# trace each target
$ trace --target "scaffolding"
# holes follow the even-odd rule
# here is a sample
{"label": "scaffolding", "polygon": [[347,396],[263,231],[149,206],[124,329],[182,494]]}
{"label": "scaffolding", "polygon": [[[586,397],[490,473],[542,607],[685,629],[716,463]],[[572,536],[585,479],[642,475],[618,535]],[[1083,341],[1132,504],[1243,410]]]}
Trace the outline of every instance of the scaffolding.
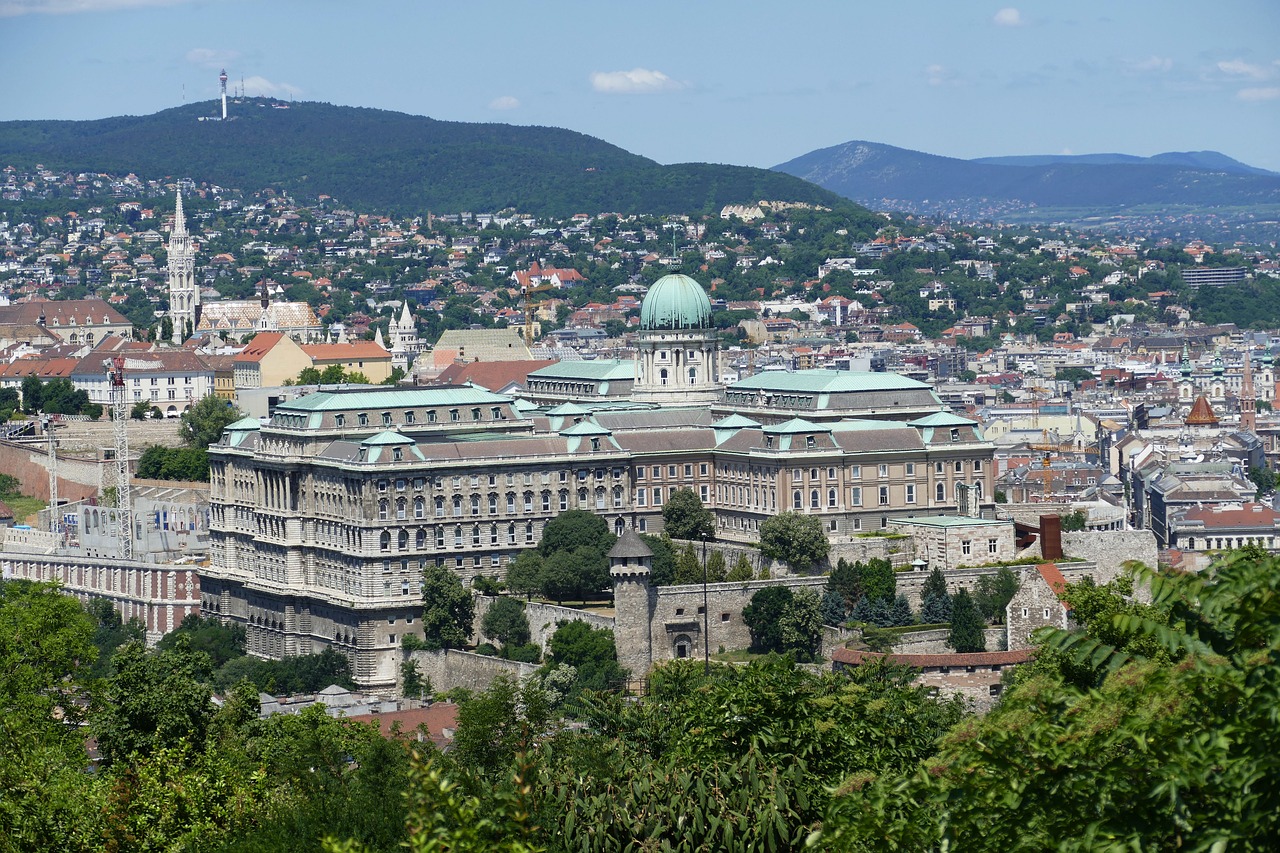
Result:
{"label": "scaffolding", "polygon": [[130,561],[133,557],[133,524],[129,465],[128,424],[129,414],[125,380],[125,358],[119,355],[104,361],[110,382],[112,414],[115,442],[115,452],[113,462],[116,490],[117,527],[122,547],[122,558]]}

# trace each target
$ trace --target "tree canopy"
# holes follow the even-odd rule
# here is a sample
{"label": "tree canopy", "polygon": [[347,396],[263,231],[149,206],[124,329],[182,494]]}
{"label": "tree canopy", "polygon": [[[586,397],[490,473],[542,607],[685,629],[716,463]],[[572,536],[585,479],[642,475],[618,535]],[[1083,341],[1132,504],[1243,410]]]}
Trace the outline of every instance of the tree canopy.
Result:
{"label": "tree canopy", "polygon": [[715,529],[714,517],[710,510],[705,508],[701,500],[691,489],[681,488],[672,492],[663,507],[664,532],[674,539],[695,540],[714,537]]}
{"label": "tree canopy", "polygon": [[781,560],[793,570],[800,572],[807,571],[816,563],[826,558],[830,548],[822,523],[817,517],[794,512],[784,512],[766,519],[760,528],[760,551],[768,558]]}
{"label": "tree canopy", "polygon": [[211,393],[195,403],[181,414],[179,428],[179,436],[190,448],[207,449],[209,445],[219,440],[226,426],[244,417],[243,413],[235,406]]}

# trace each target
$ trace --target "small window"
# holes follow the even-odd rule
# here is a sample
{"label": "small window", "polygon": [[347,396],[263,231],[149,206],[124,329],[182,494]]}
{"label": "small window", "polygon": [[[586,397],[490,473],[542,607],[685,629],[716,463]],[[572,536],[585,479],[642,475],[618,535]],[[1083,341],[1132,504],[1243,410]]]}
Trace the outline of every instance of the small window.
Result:
{"label": "small window", "polygon": [[392,417],[390,412],[383,412],[381,416],[382,418],[382,422],[384,426],[390,426],[392,422]]}
{"label": "small window", "polygon": [[367,413],[359,413],[357,417],[358,417],[358,422],[360,426],[368,426],[368,417]]}
{"label": "small window", "polygon": [[731,619],[731,614],[727,612],[720,613],[720,621],[723,623],[728,623]]}
{"label": "small window", "polygon": [[960,432],[958,428],[952,428],[950,431],[950,439],[954,442],[959,441],[960,437]]}
{"label": "small window", "polygon": [[1050,609],[1048,608],[1044,608],[1043,612],[1044,618],[1049,619],[1050,617]]}
{"label": "small window", "polygon": [[678,616],[683,616],[685,612],[684,608],[676,608],[675,615]]}
{"label": "small window", "polygon": [[1021,608],[1021,614],[1023,618],[1029,618],[1029,608]]}

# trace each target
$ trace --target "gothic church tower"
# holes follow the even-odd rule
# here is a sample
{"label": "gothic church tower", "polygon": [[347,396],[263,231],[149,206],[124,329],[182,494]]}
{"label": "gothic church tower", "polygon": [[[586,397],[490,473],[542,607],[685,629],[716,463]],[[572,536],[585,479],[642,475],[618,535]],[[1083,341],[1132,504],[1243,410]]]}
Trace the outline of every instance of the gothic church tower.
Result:
{"label": "gothic church tower", "polygon": [[194,276],[195,253],[190,236],[186,228],[181,190],[177,190],[174,222],[169,239],[167,267],[168,273],[169,317],[173,326],[172,343],[180,345],[193,333],[199,321],[200,295]]}

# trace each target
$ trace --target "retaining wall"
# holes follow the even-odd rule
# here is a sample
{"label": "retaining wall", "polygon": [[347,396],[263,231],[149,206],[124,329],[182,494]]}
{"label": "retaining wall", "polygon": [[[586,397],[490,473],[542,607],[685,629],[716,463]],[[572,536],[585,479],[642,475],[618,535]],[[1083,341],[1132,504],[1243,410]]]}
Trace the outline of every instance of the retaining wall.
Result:
{"label": "retaining wall", "polygon": [[[480,691],[487,689],[499,676],[506,675],[523,681],[538,670],[538,665],[517,662],[455,650],[444,650],[432,651],[420,650],[406,653],[407,658],[417,663],[421,676],[430,681],[432,691],[442,692],[458,688]],[[397,671],[396,692],[403,694],[402,675]]]}

